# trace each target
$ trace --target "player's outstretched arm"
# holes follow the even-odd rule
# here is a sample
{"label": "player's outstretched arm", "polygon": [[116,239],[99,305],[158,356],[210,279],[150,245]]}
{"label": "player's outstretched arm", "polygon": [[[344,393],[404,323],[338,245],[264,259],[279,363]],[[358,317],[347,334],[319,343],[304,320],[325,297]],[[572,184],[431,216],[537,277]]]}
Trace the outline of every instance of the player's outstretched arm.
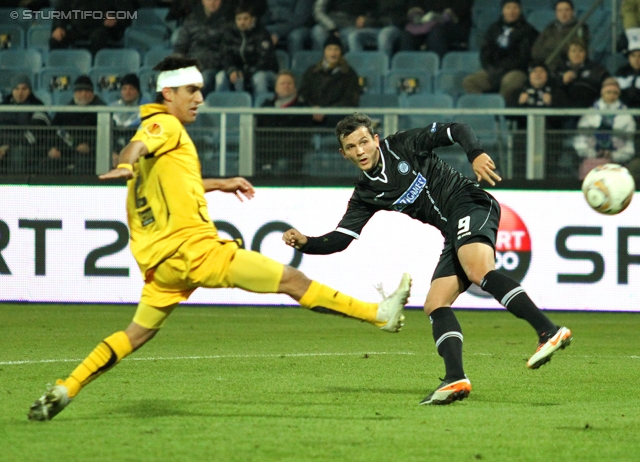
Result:
{"label": "player's outstretched arm", "polygon": [[479,182],[484,179],[492,186],[495,186],[496,182],[502,180],[500,176],[494,171],[496,167],[494,162],[488,154],[482,153],[473,160],[472,167],[475,174],[476,174],[477,180]]}
{"label": "player's outstretched arm", "polygon": [[141,157],[149,153],[145,144],[140,141],[131,141],[120,153],[117,167],[102,175],[99,175],[99,179],[103,180],[112,179],[120,179],[122,178],[127,180],[133,178],[133,164]]}
{"label": "player's outstretched arm", "polygon": [[288,245],[297,249],[299,249],[307,243],[307,237],[299,232],[298,230],[292,228],[285,232],[282,238],[284,242]]}
{"label": "player's outstretched arm", "polygon": [[250,200],[254,197],[255,191],[253,186],[249,181],[242,177],[233,177],[235,178],[221,179],[203,179],[203,185],[206,192],[215,191],[219,191],[231,193],[234,193],[239,200],[243,202],[243,197]]}

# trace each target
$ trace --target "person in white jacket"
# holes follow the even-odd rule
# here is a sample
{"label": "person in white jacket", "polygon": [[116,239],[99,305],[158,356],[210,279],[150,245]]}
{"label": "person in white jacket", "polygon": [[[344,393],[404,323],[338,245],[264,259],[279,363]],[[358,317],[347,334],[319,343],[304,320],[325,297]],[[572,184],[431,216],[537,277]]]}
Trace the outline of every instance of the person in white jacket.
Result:
{"label": "person in white jacket", "polygon": [[[633,158],[635,154],[633,138],[636,126],[633,116],[626,114],[585,114],[579,119],[578,130],[593,129],[585,133],[578,134],[574,139],[574,147],[579,157],[583,159],[580,168],[579,175],[581,179],[595,166],[603,163],[612,162],[620,164],[624,164]],[[619,99],[621,91],[618,81],[613,76],[604,80],[601,89],[601,96],[592,107],[601,110],[628,109]]]}

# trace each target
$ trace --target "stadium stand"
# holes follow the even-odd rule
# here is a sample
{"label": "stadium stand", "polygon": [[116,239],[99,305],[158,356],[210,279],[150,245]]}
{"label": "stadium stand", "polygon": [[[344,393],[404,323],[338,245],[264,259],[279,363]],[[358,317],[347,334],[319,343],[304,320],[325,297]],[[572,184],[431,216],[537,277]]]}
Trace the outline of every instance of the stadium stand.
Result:
{"label": "stadium stand", "polygon": [[423,70],[433,74],[440,68],[440,58],[436,53],[427,51],[399,51],[392,56],[391,63],[391,71]]}
{"label": "stadium stand", "polygon": [[13,24],[8,24],[0,24],[0,49],[12,49],[12,50],[25,48],[25,32],[21,26]]}
{"label": "stadium stand", "polygon": [[45,64],[48,67],[73,66],[80,70],[81,73],[88,74],[91,68],[92,62],[92,55],[88,50],[82,49],[55,49],[57,50],[52,50],[47,53]]}
{"label": "stadium stand", "polygon": [[481,68],[480,56],[478,51],[451,51],[444,55],[441,65],[441,69],[446,70],[450,70],[463,71],[469,73],[473,73],[479,71]]}
{"label": "stadium stand", "polygon": [[129,72],[135,73],[139,70],[141,61],[139,52],[134,49],[103,48],[96,53],[93,65],[94,68],[107,67],[119,67],[125,69]]}

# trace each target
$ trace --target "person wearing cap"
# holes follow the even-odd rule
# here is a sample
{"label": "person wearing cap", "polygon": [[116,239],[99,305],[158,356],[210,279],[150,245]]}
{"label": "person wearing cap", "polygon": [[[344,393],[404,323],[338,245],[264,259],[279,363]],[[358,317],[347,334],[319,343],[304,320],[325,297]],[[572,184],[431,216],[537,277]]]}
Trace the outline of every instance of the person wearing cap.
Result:
{"label": "person wearing cap", "polygon": [[[300,94],[311,107],[358,107],[361,90],[359,83],[358,75],[345,59],[342,52],[342,41],[334,35],[329,35],[325,41],[323,49],[323,58],[317,63],[309,67],[304,73],[300,88]],[[313,118],[316,123],[332,127],[342,117],[338,116],[327,116],[323,114],[314,114]]]}
{"label": "person wearing cap", "polygon": [[520,90],[527,80],[527,68],[530,61],[532,45],[539,33],[524,18],[519,0],[502,0],[502,16],[489,27],[483,38],[480,53],[482,69],[475,73],[469,75],[463,79],[463,88],[468,93],[500,92],[508,106],[516,106]]}
{"label": "person wearing cap", "polygon": [[[12,130],[3,134],[0,138],[0,173],[31,173],[36,154],[37,132],[25,128],[25,130]],[[6,95],[2,100],[2,105],[35,105],[42,106],[43,102],[34,95],[30,78],[25,74],[17,74],[11,80],[11,93]],[[47,113],[43,111],[35,112],[0,112],[0,125],[21,126],[47,126],[52,124]]]}
{"label": "person wearing cap", "polygon": [[[583,114],[578,123],[578,128],[582,133],[575,136],[573,145],[578,155],[582,159],[578,177],[582,180],[590,170],[600,164],[611,162],[624,165],[635,156],[633,137],[636,127],[634,117],[628,114],[596,114]],[[599,110],[617,110],[628,109],[620,100],[621,89],[616,77],[608,77],[602,82],[600,98],[594,103],[592,107]]]}
{"label": "person wearing cap", "polygon": [[[572,0],[558,0],[555,4],[555,19],[544,28],[533,44],[531,53],[534,61],[545,61],[549,69],[553,71],[560,65],[567,51],[567,44],[564,49],[557,53],[551,62],[546,62],[550,56],[572,31],[577,24],[574,6]],[[573,34],[574,37],[582,38],[588,48],[590,35],[588,25],[584,22]]]}
{"label": "person wearing cap", "polygon": [[[120,82],[120,98],[109,105],[113,107],[130,107],[133,112],[115,112],[112,117],[115,128],[114,131],[115,138],[113,147],[118,150],[112,153],[112,166],[117,165],[118,152],[127,145],[128,139],[132,134],[131,130],[139,125],[140,121],[139,110],[139,106],[150,103],[145,97],[141,95],[140,81],[137,75],[132,73],[124,75]],[[123,130],[128,128],[130,130]]]}
{"label": "person wearing cap", "polygon": [[[95,170],[95,128],[97,124],[97,113],[90,111],[84,112],[57,112],[53,118],[52,125],[58,128],[56,142],[49,150],[41,168],[43,173],[93,174]],[[67,104],[71,106],[81,106],[85,107],[105,105],[104,101],[94,93],[94,86],[88,75],[81,75],[74,81],[72,98]],[[92,127],[88,129],[76,128],[76,127]]]}
{"label": "person wearing cap", "polygon": [[131,251],[138,264],[144,285],[139,303],[132,321],[127,328],[105,338],[65,380],[60,380],[31,405],[28,416],[32,420],[49,420],[65,408],[82,388],[153,338],[179,303],[187,300],[197,288],[237,288],[256,293],[279,293],[289,295],[303,307],[320,312],[340,314],[367,321],[385,331],[396,332],[401,328],[404,317],[402,313],[410,292],[411,278],[405,274],[398,290],[378,304],[362,302],[310,279],[297,269],[284,265],[258,253],[241,248],[241,241],[221,238],[210,216],[205,191],[220,191],[234,194],[241,200],[254,198],[254,188],[245,178],[203,179],[197,150],[184,126],[196,121],[198,108],[203,102],[203,78],[195,60],[178,56],[169,56],[154,68],[159,71],[155,103],[141,106],[141,125],[128,145],[121,151],[118,167],[100,176],[102,180],[116,179],[127,180],[127,209]]}

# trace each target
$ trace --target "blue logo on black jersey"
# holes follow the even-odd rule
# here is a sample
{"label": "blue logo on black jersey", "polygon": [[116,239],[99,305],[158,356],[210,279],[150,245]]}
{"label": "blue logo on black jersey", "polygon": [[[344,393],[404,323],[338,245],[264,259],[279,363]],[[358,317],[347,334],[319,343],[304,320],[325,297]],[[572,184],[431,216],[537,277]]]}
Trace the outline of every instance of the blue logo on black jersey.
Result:
{"label": "blue logo on black jersey", "polygon": [[425,178],[419,173],[409,188],[392,204],[391,209],[397,211],[401,211],[409,205],[415,202],[419,196],[425,186],[427,182]]}
{"label": "blue logo on black jersey", "polygon": [[398,165],[398,170],[402,175],[406,175],[409,171],[410,170],[410,166],[408,162],[404,161],[401,161]]}
{"label": "blue logo on black jersey", "polygon": [[435,121],[432,125],[430,132],[433,133],[435,133],[437,129],[437,124]]}

